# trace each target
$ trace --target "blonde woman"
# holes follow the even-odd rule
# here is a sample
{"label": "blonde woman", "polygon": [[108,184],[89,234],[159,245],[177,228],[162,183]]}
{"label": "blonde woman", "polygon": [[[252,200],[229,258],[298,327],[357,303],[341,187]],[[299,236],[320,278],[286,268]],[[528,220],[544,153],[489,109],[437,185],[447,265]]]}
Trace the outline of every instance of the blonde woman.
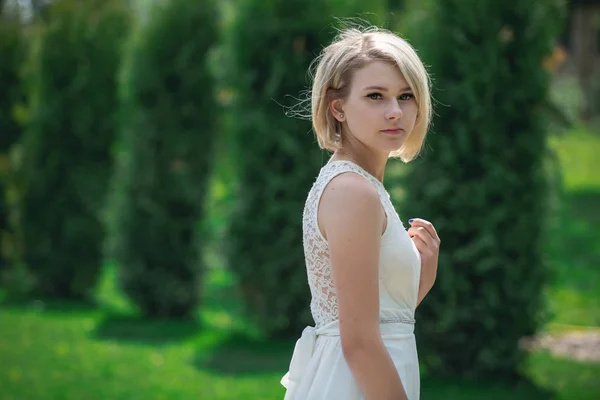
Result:
{"label": "blonde woman", "polygon": [[386,164],[390,157],[398,157],[406,163],[414,159],[422,147],[431,117],[430,81],[427,72],[414,50],[406,41],[387,31],[372,28],[367,30],[349,29],[342,31],[317,59],[311,96],[312,122],[320,147],[334,152],[331,159],[321,170],[308,196],[303,217],[304,248],[308,279],[312,295],[311,310],[316,327],[306,327],[296,344],[288,372],[280,381],[286,388],[285,400],[383,400],[418,399],[420,390],[418,358],[414,334],[415,310],[433,285],[436,277],[440,240],[432,223],[417,218],[409,220],[410,227],[406,229],[393,207],[383,183]]}

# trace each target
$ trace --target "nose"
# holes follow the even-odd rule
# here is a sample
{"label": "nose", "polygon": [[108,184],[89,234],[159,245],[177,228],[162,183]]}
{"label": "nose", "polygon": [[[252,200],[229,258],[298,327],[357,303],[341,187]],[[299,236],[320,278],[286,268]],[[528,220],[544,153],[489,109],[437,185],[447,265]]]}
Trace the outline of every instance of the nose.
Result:
{"label": "nose", "polygon": [[386,119],[393,121],[401,119],[403,117],[403,113],[398,101],[394,100],[391,105],[390,109],[386,112]]}

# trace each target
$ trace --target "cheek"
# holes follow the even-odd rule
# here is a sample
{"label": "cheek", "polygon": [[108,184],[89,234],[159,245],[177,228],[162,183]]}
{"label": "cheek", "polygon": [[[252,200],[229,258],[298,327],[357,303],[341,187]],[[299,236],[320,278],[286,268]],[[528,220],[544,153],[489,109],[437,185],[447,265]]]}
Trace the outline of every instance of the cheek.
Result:
{"label": "cheek", "polygon": [[372,124],[371,120],[376,119],[378,115],[378,111],[372,105],[361,103],[354,105],[348,114],[348,124],[352,127],[358,130]]}
{"label": "cheek", "polygon": [[405,116],[413,121],[416,121],[417,116],[418,112],[418,107],[416,103],[417,102],[412,102],[406,106],[403,111]]}

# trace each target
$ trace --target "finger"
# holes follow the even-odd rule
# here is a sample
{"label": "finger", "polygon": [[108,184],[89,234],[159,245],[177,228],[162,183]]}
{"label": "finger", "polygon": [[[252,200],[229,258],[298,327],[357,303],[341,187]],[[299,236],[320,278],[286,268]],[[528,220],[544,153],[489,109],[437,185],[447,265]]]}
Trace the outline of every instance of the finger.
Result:
{"label": "finger", "polygon": [[435,228],[432,223],[426,220],[418,218],[416,218],[409,220],[409,222],[412,226],[421,226],[427,229],[433,239],[438,240],[439,240],[439,237]]}
{"label": "finger", "polygon": [[424,227],[420,226],[413,226],[407,231],[410,237],[411,236],[418,236],[429,245],[434,243],[434,239],[432,238],[430,233]]}
{"label": "finger", "polygon": [[424,242],[426,246],[433,248],[436,248],[434,240],[426,229],[422,227],[413,227],[410,232],[409,235],[413,234],[412,235],[412,236],[418,238],[423,242]]}
{"label": "finger", "polygon": [[434,226],[428,221],[420,218],[417,218],[409,220],[410,226],[421,226],[425,228],[430,234],[433,239],[438,238],[437,231],[436,231]]}
{"label": "finger", "polygon": [[436,242],[436,240],[434,236],[432,236],[431,232],[424,227],[420,226],[418,227],[417,228],[417,234],[418,234],[430,245],[434,246]]}
{"label": "finger", "polygon": [[419,252],[422,256],[426,254],[430,254],[432,253],[431,249],[426,242],[425,242],[418,236],[414,236],[412,239]]}
{"label": "finger", "polygon": [[426,243],[418,236],[414,236],[410,239],[413,241],[419,252],[419,253],[423,254],[424,251],[427,251],[427,243]]}
{"label": "finger", "polygon": [[427,230],[423,227],[417,227],[416,230],[416,235],[422,239],[428,246],[432,248],[432,249],[437,247],[436,241],[435,240]]}

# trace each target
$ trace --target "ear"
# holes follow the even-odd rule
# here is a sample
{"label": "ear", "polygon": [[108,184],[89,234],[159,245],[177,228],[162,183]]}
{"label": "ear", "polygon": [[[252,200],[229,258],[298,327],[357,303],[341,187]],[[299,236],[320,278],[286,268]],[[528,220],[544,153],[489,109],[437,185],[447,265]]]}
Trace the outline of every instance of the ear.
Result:
{"label": "ear", "polygon": [[336,120],[340,122],[344,122],[346,117],[343,108],[343,103],[342,99],[335,99],[337,100],[333,100],[330,104],[329,110],[333,115]]}

